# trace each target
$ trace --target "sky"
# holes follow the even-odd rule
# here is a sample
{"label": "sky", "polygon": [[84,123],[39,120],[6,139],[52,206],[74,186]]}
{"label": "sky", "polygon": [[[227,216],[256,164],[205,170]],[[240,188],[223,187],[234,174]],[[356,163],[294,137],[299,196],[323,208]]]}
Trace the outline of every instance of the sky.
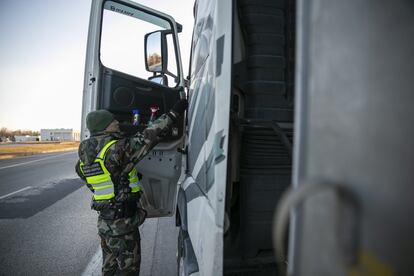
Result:
{"label": "sky", "polygon": [[[11,129],[39,130],[43,128],[72,128],[80,131],[84,67],[91,0],[0,0],[0,127]],[[139,3],[170,15],[178,22],[183,25],[183,32],[179,34],[179,39],[184,73],[188,72],[188,63],[193,23],[193,8],[194,0],[134,0]]]}

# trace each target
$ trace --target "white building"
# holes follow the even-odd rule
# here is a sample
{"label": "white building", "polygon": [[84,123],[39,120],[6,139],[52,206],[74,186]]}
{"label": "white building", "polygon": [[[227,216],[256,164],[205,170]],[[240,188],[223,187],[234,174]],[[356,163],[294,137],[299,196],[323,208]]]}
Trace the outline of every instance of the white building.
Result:
{"label": "white building", "polygon": [[41,129],[41,141],[80,141],[80,132],[77,132],[72,129]]}
{"label": "white building", "polygon": [[29,142],[40,141],[40,136],[31,136],[27,135],[21,136],[17,135],[15,136],[14,137],[16,142]]}

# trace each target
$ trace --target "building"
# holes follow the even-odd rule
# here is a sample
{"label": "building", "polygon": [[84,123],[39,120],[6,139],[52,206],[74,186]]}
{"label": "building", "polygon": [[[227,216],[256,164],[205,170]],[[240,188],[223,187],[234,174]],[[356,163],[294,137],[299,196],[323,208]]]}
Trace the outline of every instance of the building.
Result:
{"label": "building", "polygon": [[10,138],[5,136],[0,136],[0,142],[10,142]]}
{"label": "building", "polygon": [[17,135],[15,137],[14,135],[15,142],[31,142],[40,141],[40,136],[20,135],[22,136]]}
{"label": "building", "polygon": [[41,129],[40,133],[41,139],[41,141],[80,141],[80,132],[77,132],[72,129]]}

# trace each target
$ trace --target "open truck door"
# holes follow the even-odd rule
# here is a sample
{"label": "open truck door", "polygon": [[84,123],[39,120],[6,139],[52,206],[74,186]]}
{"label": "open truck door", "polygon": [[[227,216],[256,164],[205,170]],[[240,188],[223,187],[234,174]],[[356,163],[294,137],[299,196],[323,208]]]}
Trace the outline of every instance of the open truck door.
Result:
{"label": "open truck door", "polygon": [[[86,115],[93,110],[106,109],[113,113],[120,123],[121,129],[127,135],[132,135],[138,131],[143,129],[149,124],[151,119],[166,112],[181,98],[185,97],[184,86],[177,33],[181,30],[181,26],[175,22],[172,17],[130,1],[122,0],[111,1],[99,0],[93,0],[92,4],[86,57],[82,114],[82,139],[89,138],[89,133],[85,124]],[[138,170],[143,176],[141,180],[144,192],[143,205],[148,212],[149,217],[169,216],[174,214],[176,203],[177,183],[181,173],[182,155],[176,150],[182,146],[184,129],[184,119],[176,124],[162,142],[157,145],[138,165]],[[139,113],[140,123],[133,125],[132,119],[134,110]]]}

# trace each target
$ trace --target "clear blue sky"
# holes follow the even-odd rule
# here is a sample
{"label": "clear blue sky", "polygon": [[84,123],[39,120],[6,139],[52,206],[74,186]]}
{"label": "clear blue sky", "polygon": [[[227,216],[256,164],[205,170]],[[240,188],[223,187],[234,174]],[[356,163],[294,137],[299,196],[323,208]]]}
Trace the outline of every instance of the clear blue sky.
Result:
{"label": "clear blue sky", "polygon": [[[0,119],[0,127],[6,127],[10,129],[22,129],[39,130],[43,128],[69,128],[80,129],[84,66],[91,0],[0,0]],[[174,17],[176,21],[184,25],[183,33],[179,35],[184,69],[188,72],[188,61],[193,23],[193,17],[192,13],[194,0],[137,0],[137,2],[169,14]]]}

